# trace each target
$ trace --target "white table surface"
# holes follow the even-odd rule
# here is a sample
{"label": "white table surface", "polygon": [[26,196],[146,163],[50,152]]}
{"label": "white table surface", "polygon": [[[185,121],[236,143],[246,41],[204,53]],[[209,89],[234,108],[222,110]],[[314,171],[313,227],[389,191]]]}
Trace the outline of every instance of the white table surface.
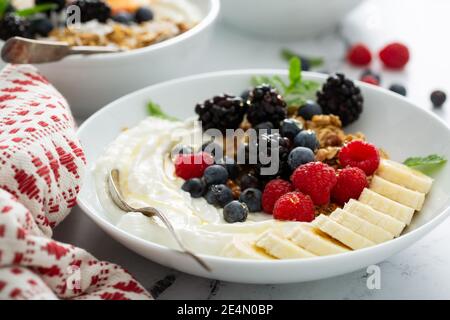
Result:
{"label": "white table surface", "polygon": [[[279,42],[263,39],[256,39],[246,35],[240,31],[219,23],[215,31],[215,39],[199,64],[192,67],[191,74],[217,70],[247,68],[283,68],[287,65],[279,56],[280,47],[288,47],[302,53],[326,57],[327,65],[323,67],[330,72],[340,70],[353,77],[357,77],[362,70],[349,67],[342,60],[346,41],[354,42],[359,41],[366,42],[374,51],[388,41],[399,40],[408,44],[412,54],[408,67],[402,72],[382,72],[382,86],[389,86],[393,81],[406,85],[409,98],[423,107],[431,109],[429,95],[433,89],[441,88],[450,92],[450,45],[447,39],[446,31],[450,30],[450,1],[442,0],[374,0],[366,2],[347,17],[340,29],[333,33],[305,41]],[[55,239],[85,248],[99,258],[117,263],[125,267],[149,290],[155,289],[155,283],[168,288],[159,295],[159,299],[450,299],[450,220],[447,220],[428,235],[411,247],[380,264],[381,272],[381,289],[369,290],[366,285],[367,274],[365,270],[324,280],[304,283],[283,285],[252,285],[221,282],[200,278],[175,271],[149,261],[130,251],[109,237],[94,224],[77,206],[71,214],[55,231]],[[440,110],[435,111],[450,124],[450,102]],[[380,71],[381,67],[375,62],[373,69]]]}

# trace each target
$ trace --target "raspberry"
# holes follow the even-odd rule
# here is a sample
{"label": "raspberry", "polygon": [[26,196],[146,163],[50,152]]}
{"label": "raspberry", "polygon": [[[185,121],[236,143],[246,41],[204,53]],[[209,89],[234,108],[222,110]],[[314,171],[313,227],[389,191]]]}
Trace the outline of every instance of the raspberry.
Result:
{"label": "raspberry", "polygon": [[371,62],[372,56],[370,51],[367,47],[366,45],[359,43],[354,45],[353,45],[349,50],[347,54],[347,60],[352,64],[358,66],[363,66],[367,65]]}
{"label": "raspberry", "polygon": [[280,179],[275,179],[268,182],[265,187],[262,196],[262,207],[265,212],[272,214],[274,206],[277,200],[283,195],[293,190],[293,187],[290,182]]}
{"label": "raspberry", "polygon": [[363,82],[375,85],[379,85],[379,82],[377,78],[371,75],[367,75],[363,76],[360,80]]}
{"label": "raspberry", "polygon": [[368,186],[367,178],[363,170],[356,167],[348,167],[338,171],[337,176],[337,182],[332,191],[332,198],[337,204],[342,205],[346,203],[351,198],[355,199],[359,198],[360,195],[364,188]]}
{"label": "raspberry", "polygon": [[400,69],[404,67],[408,62],[410,57],[408,48],[404,45],[398,42],[394,42],[385,46],[384,48],[379,51],[379,56],[382,61],[387,68],[396,69]]}
{"label": "raspberry", "polygon": [[314,205],[310,197],[300,192],[294,191],[285,194],[278,199],[275,204],[273,214],[275,219],[282,220],[286,220],[307,222],[311,222],[315,216]]}
{"label": "raspberry", "polygon": [[205,152],[199,152],[201,153],[189,154],[181,154],[177,155],[174,162],[175,164],[175,174],[180,177],[186,180],[194,178],[201,178],[206,168],[210,165],[214,163],[214,158],[209,154]]}
{"label": "raspberry", "polygon": [[291,177],[291,180],[295,188],[311,197],[315,205],[324,205],[330,202],[330,193],[336,182],[336,175],[334,169],[326,164],[321,162],[311,162],[300,166],[294,171]]}
{"label": "raspberry", "polygon": [[340,151],[338,157],[340,163],[342,167],[350,166],[351,167],[357,167],[363,170],[365,174],[369,176],[373,174],[377,169],[380,162],[380,158],[378,150],[374,145],[360,140],[355,140],[345,145]]}

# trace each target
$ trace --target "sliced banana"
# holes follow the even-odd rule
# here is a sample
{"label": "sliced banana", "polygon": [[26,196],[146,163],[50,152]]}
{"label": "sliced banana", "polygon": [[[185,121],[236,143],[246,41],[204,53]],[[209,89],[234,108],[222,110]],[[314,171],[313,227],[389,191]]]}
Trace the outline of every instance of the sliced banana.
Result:
{"label": "sliced banana", "polygon": [[288,237],[293,243],[305,249],[310,252],[319,256],[331,255],[350,251],[350,249],[321,231],[314,227],[309,224],[302,224],[294,230]]}
{"label": "sliced banana", "polygon": [[356,200],[350,199],[345,205],[343,209],[373,224],[378,226],[391,234],[395,237],[398,237],[406,226],[404,223],[388,215],[376,210],[371,207]]}
{"label": "sliced banana", "polygon": [[260,260],[273,259],[273,257],[267,254],[262,250],[256,247],[252,242],[247,239],[239,237],[234,237],[230,243],[225,246],[223,250],[221,255],[225,257],[237,258],[244,259],[253,259]]}
{"label": "sliced banana", "polygon": [[382,159],[380,165],[376,173],[379,176],[391,182],[402,186],[415,191],[421,192],[426,194],[430,191],[433,181],[433,179],[426,175],[416,170],[410,168],[400,163],[390,160]]}
{"label": "sliced banana", "polygon": [[411,190],[397,184],[391,182],[380,177],[376,175],[371,180],[370,189],[379,194],[397,202],[414,209],[419,211],[422,207],[425,199],[425,194],[423,193]]}
{"label": "sliced banana", "polygon": [[393,235],[381,228],[365,220],[342,209],[339,208],[332,212],[329,217],[334,220],[338,223],[344,226],[358,234],[378,244],[392,239]]}
{"label": "sliced banana", "polygon": [[257,240],[255,244],[259,248],[263,249],[272,256],[281,259],[290,259],[305,258],[314,257],[315,255],[300,247],[296,245],[287,239],[283,238],[272,230],[264,233]]}
{"label": "sliced banana", "polygon": [[363,203],[368,205],[374,209],[384,213],[391,216],[396,219],[408,225],[410,223],[414,213],[414,209],[406,206],[390,199],[379,194],[369,189],[365,188],[361,194],[358,200]]}
{"label": "sliced banana", "polygon": [[311,223],[318,228],[332,237],[338,240],[347,246],[355,250],[376,245],[373,241],[369,240],[358,234],[346,227],[341,225],[334,220],[325,215],[321,214]]}

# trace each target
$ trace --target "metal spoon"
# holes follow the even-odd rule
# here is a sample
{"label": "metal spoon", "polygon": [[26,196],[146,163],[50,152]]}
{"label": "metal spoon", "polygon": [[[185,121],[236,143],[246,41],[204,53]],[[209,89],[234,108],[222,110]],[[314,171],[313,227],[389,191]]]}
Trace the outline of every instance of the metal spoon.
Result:
{"label": "metal spoon", "polygon": [[63,42],[35,40],[19,37],[14,37],[7,40],[3,46],[1,53],[4,62],[16,64],[34,64],[54,62],[61,60],[69,55],[80,54],[88,54],[113,53],[123,51],[118,48],[112,48],[101,46],[69,46],[67,43]]}
{"label": "metal spoon", "polygon": [[174,238],[181,249],[184,253],[190,256],[202,266],[206,271],[211,271],[210,267],[199,257],[191,251],[185,247],[183,243],[178,235],[175,231],[172,225],[165,215],[159,211],[155,208],[151,207],[138,208],[134,208],[127,203],[123,198],[122,194],[120,190],[120,177],[119,170],[113,168],[110,172],[108,179],[108,189],[113,201],[118,207],[124,211],[129,212],[139,212],[143,214],[148,217],[157,216],[165,225]]}

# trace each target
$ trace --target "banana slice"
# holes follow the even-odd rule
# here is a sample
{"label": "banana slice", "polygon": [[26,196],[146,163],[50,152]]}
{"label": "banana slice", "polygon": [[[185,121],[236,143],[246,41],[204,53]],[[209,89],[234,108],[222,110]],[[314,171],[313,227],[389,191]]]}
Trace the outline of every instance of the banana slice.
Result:
{"label": "banana slice", "polygon": [[430,190],[433,182],[433,179],[426,175],[416,170],[410,168],[400,163],[390,160],[382,159],[376,174],[384,179],[412,190],[427,194]]}
{"label": "banana slice", "polygon": [[283,238],[277,234],[273,231],[269,230],[261,235],[259,239],[255,243],[257,247],[263,249],[272,256],[281,259],[288,259],[307,258],[314,257],[315,255],[300,247],[288,240]]}
{"label": "banana slice", "polygon": [[258,248],[250,241],[246,239],[239,237],[234,237],[232,241],[224,247],[221,255],[225,257],[245,259],[253,259],[260,260],[273,259],[273,257],[267,254],[262,250]]}
{"label": "banana slice", "polygon": [[288,237],[293,243],[305,249],[310,252],[319,256],[331,255],[350,251],[350,249],[346,247],[339,242],[329,236],[318,229],[313,227],[309,224],[302,224],[294,230]]}
{"label": "banana slice", "polygon": [[370,186],[370,189],[379,194],[397,202],[419,211],[422,207],[425,200],[425,194],[420,192],[414,191],[393,183],[375,175],[372,179]]}
{"label": "banana slice", "polygon": [[345,205],[343,209],[348,212],[349,212],[385,230],[391,234],[395,237],[398,237],[406,226],[404,223],[388,215],[374,209],[369,206],[351,198]]}
{"label": "banana slice", "polygon": [[311,223],[321,230],[354,250],[372,246],[376,244],[344,226],[341,225],[334,220],[322,214],[321,214]]}
{"label": "banana slice", "polygon": [[410,223],[414,213],[414,209],[406,206],[390,199],[379,194],[369,189],[365,188],[361,194],[358,200],[364,204],[368,205],[374,209],[384,213],[391,216],[396,219],[408,225]]}
{"label": "banana slice", "polygon": [[392,239],[393,235],[381,228],[365,220],[342,209],[338,208],[334,212],[333,211],[329,217],[334,220],[338,223],[344,226],[358,234],[378,244]]}

